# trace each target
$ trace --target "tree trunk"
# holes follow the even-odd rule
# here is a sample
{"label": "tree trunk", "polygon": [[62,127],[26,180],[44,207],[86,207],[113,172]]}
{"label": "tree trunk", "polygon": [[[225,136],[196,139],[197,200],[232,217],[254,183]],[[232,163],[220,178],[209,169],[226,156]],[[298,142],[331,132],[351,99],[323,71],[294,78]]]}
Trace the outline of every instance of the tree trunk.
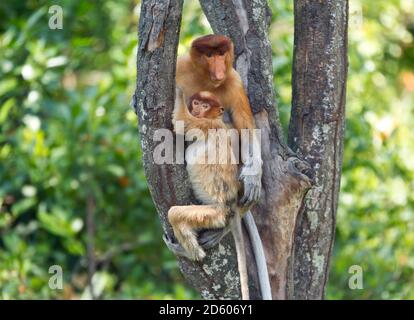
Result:
{"label": "tree trunk", "polygon": [[295,236],[294,279],[294,299],[323,299],[329,271],[329,265],[335,232],[336,214],[338,203],[342,162],[345,119],[345,107],[347,66],[347,36],[348,0],[313,1],[309,0],[295,0],[295,25],[293,83],[293,101],[289,132],[289,146],[311,165],[315,173],[315,185],[308,193],[299,214]]}
{"label": "tree trunk", "polygon": [[[273,84],[271,47],[267,32],[270,22],[271,13],[266,0],[235,0],[224,3],[220,0],[200,0],[202,7],[214,31],[229,36],[235,43],[235,66],[241,75],[248,92],[249,99],[254,113],[257,128],[261,129],[261,140],[263,164],[263,188],[261,201],[254,209],[254,214],[264,245],[274,299],[284,299],[293,297],[293,245],[297,215],[300,209],[304,207],[303,199],[312,182],[312,171],[307,163],[295,155],[284,142],[283,136],[275,103]],[[179,204],[188,204],[193,200],[184,165],[170,164],[155,164],[152,157],[154,150],[160,142],[152,140],[157,129],[172,129],[171,116],[174,100],[176,52],[178,41],[182,7],[182,0],[143,0],[138,33],[140,41],[138,50],[137,63],[138,74],[136,91],[134,97],[134,106],[139,117],[139,126],[143,152],[143,160],[149,188],[161,220],[164,231],[171,236],[172,232],[166,218],[167,211],[171,206]],[[240,299],[240,288],[234,247],[232,237],[228,234],[217,247],[209,250],[206,259],[201,263],[195,263],[183,258],[178,257],[180,268],[186,278],[201,294],[203,298],[214,299]],[[248,244],[249,285],[252,299],[260,299],[255,267],[252,259],[251,250]],[[341,148],[342,142],[342,131],[333,139],[321,140],[327,146],[319,151]],[[330,168],[325,167],[325,171],[337,171],[336,161],[340,161],[342,153],[338,151]],[[326,88],[321,86],[312,89],[322,94],[326,92]],[[337,188],[329,191],[337,198]],[[295,132],[292,119],[290,134]],[[334,185],[340,184],[337,176]],[[345,80],[345,73],[338,76]],[[300,144],[293,144],[300,151]],[[324,261],[328,261],[328,257],[324,256]]]}

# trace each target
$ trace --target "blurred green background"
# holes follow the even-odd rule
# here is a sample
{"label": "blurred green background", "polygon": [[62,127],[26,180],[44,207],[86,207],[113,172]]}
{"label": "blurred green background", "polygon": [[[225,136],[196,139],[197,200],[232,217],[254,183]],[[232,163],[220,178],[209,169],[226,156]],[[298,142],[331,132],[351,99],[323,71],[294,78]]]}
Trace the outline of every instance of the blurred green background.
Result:
{"label": "blurred green background", "polygon": [[[87,273],[88,215],[95,219],[94,246],[96,272],[92,280],[95,293],[100,298],[184,299],[199,297],[183,280],[174,258],[162,242],[160,225],[147,188],[141,162],[136,116],[129,104],[135,85],[136,71],[137,23],[140,10],[139,1],[126,0],[90,1],[73,0],[59,1],[1,1],[0,10],[0,299],[90,298]],[[368,0],[350,0],[349,68],[346,142],[336,240],[327,293],[328,299],[385,299],[414,298],[414,140],[412,131],[414,122],[414,0]],[[293,29],[293,6],[291,0],[275,0],[269,2],[273,10],[273,21],[270,31],[273,53],[274,80],[283,125],[286,130],[290,112]],[[186,0],[179,53],[185,52],[194,37],[211,32],[197,1]],[[64,277],[64,290],[51,290],[48,285],[50,265],[62,265]],[[364,290],[350,290],[348,268],[359,264],[364,270]],[[63,30],[48,29],[49,7],[55,3],[63,7]]]}

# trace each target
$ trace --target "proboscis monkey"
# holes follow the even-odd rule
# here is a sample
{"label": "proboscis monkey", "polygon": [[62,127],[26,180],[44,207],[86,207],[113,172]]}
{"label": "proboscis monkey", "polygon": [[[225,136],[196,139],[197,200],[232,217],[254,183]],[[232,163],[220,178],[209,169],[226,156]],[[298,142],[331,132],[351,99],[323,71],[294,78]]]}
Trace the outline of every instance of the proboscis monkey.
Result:
{"label": "proboscis monkey", "polygon": [[[198,139],[186,148],[185,156],[189,178],[195,195],[202,205],[172,206],[168,213],[168,218],[176,237],[191,259],[199,261],[205,257],[205,252],[199,244],[195,232],[198,228],[222,228],[230,223],[235,242],[240,278],[242,297],[245,301],[249,299],[248,280],[245,249],[241,226],[241,218],[250,208],[238,205],[239,193],[243,187],[238,178],[238,166],[233,153],[232,140],[227,130],[228,126],[224,123],[222,118],[224,110],[217,98],[209,92],[204,91],[194,94],[190,99],[187,110],[182,92],[177,88],[176,95],[176,101],[173,119],[174,126],[181,120],[184,124],[184,133]],[[208,161],[209,153],[215,154],[213,161]],[[224,153],[224,159],[216,158],[220,153]],[[219,143],[217,134],[221,134],[221,143]]]}
{"label": "proboscis monkey", "polygon": [[[243,163],[239,178],[244,183],[244,193],[240,200],[240,204],[247,206],[259,200],[261,189],[262,161],[257,138],[252,131],[255,127],[254,120],[248,99],[241,79],[237,71],[233,68],[234,52],[232,41],[228,37],[221,35],[207,35],[194,40],[191,47],[189,55],[186,55],[178,57],[176,72],[176,85],[182,89],[186,97],[190,97],[197,92],[204,91],[208,91],[215,95],[221,102],[223,106],[229,113],[232,120],[232,124],[239,132],[243,129],[250,129],[251,137],[254,147],[245,149],[241,148],[241,159]],[[258,152],[251,152],[251,150],[258,150]]]}
{"label": "proboscis monkey", "polygon": [[[189,55],[185,55],[178,58],[176,70],[176,86],[182,89],[185,97],[190,97],[201,91],[208,91],[218,98],[224,108],[230,115],[233,127],[240,132],[244,129],[249,129],[250,137],[252,144],[251,148],[241,148],[241,155],[242,165],[239,169],[238,179],[243,185],[243,193],[239,198],[239,207],[250,208],[260,197],[262,169],[262,162],[259,142],[253,131],[255,125],[249,102],[239,74],[233,67],[234,54],[233,43],[229,38],[221,35],[209,35],[196,39],[192,44]],[[262,243],[251,213],[248,211],[244,220],[249,234],[257,266],[260,286],[263,299],[271,299],[270,285]],[[218,243],[229,230],[228,225],[220,231],[213,230],[202,233],[197,242],[205,249],[212,247]],[[168,247],[177,254],[187,256],[184,249],[165,235],[164,239]],[[177,108],[177,99],[175,108]]]}

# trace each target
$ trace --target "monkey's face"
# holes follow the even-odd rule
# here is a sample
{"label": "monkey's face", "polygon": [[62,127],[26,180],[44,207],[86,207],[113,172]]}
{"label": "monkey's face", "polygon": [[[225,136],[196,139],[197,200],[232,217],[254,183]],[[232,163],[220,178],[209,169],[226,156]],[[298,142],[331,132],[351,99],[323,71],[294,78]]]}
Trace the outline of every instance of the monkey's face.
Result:
{"label": "monkey's face", "polygon": [[233,45],[231,40],[227,37],[220,35],[208,35],[195,40],[192,45],[192,58],[196,65],[200,67],[206,71],[210,80],[214,87],[220,86],[226,79],[228,71],[232,68],[233,58]]}
{"label": "monkey's face", "polygon": [[220,106],[213,106],[207,102],[201,100],[195,99],[193,99],[191,103],[190,110],[191,113],[194,117],[201,118],[215,119],[220,117],[222,116],[224,112],[224,108]]}

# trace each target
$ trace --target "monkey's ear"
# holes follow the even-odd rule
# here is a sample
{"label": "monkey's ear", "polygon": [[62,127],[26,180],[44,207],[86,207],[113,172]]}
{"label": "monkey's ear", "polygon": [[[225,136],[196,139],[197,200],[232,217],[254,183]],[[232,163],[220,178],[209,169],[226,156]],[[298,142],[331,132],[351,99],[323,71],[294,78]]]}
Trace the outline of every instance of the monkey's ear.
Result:
{"label": "monkey's ear", "polygon": [[190,100],[188,103],[185,104],[188,106],[188,110],[191,114],[193,110],[193,106],[191,102],[190,104]]}

